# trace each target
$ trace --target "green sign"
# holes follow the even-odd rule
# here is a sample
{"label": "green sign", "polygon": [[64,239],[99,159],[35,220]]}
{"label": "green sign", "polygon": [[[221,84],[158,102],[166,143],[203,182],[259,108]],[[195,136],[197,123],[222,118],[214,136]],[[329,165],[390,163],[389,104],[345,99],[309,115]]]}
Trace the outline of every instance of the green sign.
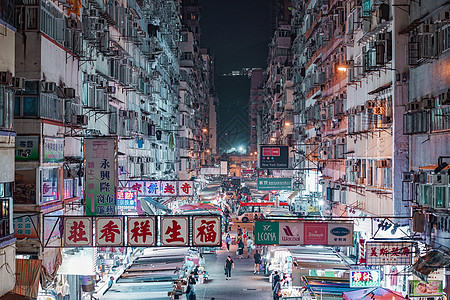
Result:
{"label": "green sign", "polygon": [[15,161],[39,161],[39,136],[16,136],[15,141]]}
{"label": "green sign", "polygon": [[257,181],[257,190],[261,191],[282,190],[291,190],[292,188],[292,178],[258,178]]}
{"label": "green sign", "polygon": [[50,137],[44,137],[44,162],[63,162],[64,160],[64,139],[62,138]]}
{"label": "green sign", "polygon": [[362,3],[362,15],[363,17],[367,17],[371,15],[372,1],[373,0],[363,0]]}
{"label": "green sign", "polygon": [[255,244],[261,244],[266,245],[279,244],[279,223],[277,222],[272,222],[256,221],[255,223],[254,232]]}

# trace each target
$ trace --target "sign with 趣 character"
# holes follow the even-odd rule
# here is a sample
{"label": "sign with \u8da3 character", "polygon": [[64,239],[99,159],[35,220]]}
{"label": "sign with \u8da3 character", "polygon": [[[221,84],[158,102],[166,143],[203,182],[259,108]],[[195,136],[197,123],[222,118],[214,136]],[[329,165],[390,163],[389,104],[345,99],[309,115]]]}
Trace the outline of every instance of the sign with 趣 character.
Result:
{"label": "sign with \u8da3 character", "polygon": [[116,184],[117,164],[116,159],[117,147],[117,140],[112,138],[88,138],[84,140],[85,164],[86,168],[85,177],[85,186],[84,197],[86,204],[86,215],[115,215]]}
{"label": "sign with \u8da3 character", "polygon": [[193,196],[194,194],[194,185],[193,181],[179,181],[178,184],[178,196]]}
{"label": "sign with \u8da3 character", "polygon": [[163,216],[161,219],[161,226],[160,230],[161,238],[161,246],[189,246],[189,226],[188,217],[167,217]]}
{"label": "sign with \u8da3 character", "polygon": [[161,196],[176,196],[178,191],[177,188],[177,181],[161,181]]}
{"label": "sign with \u8da3 character", "polygon": [[123,246],[123,242],[124,236],[123,232],[124,228],[123,223],[123,217],[98,217],[95,219],[96,231],[96,246],[102,247],[113,246]]}
{"label": "sign with \u8da3 character", "polygon": [[92,246],[92,238],[93,234],[92,225],[92,219],[89,217],[85,217],[79,216],[81,217],[64,217],[64,246],[69,247]]}
{"label": "sign with \u8da3 character", "polygon": [[412,257],[413,243],[409,242],[366,242],[366,264],[374,266],[377,265],[412,265]]}
{"label": "sign with \u8da3 character", "polygon": [[127,246],[147,247],[154,246],[156,238],[155,217],[129,217],[128,220],[128,227],[127,225],[128,230],[127,235],[128,237]]}
{"label": "sign with \u8da3 character", "polygon": [[211,247],[216,246],[220,246],[221,242],[221,220],[220,216],[212,217],[206,217],[200,216],[199,217],[193,216],[193,236],[192,234],[193,241],[193,246],[207,246]]}

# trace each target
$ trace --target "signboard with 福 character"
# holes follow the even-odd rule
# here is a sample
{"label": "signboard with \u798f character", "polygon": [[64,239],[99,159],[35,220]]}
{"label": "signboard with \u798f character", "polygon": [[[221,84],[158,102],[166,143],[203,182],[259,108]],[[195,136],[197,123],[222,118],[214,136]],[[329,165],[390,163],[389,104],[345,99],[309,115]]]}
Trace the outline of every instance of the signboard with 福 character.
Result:
{"label": "signboard with \u798f character", "polygon": [[73,247],[92,246],[92,239],[93,235],[92,228],[92,217],[85,217],[79,216],[81,217],[64,217],[64,245],[67,247]]}
{"label": "signboard with \u798f character", "polygon": [[188,217],[167,217],[163,216],[165,217],[161,217],[161,226],[160,230],[161,238],[161,246],[189,246],[189,226]]}
{"label": "signboard with \u798f character", "polygon": [[128,217],[128,224],[127,229],[128,227],[127,235],[128,237],[127,246],[132,246],[147,247],[154,246],[156,238],[155,217]]}
{"label": "signboard with \u798f character", "polygon": [[211,247],[216,246],[220,246],[221,242],[221,220],[220,216],[211,217],[207,217],[199,216],[200,217],[193,216],[193,232],[192,236],[193,240],[193,246],[207,246]]}
{"label": "signboard with \u798f character", "polygon": [[115,246],[123,246],[123,240],[124,236],[123,232],[124,228],[123,223],[123,217],[98,217],[95,219],[96,227],[96,246],[100,247]]}
{"label": "signboard with \u798f character", "polygon": [[86,202],[86,215],[115,215],[116,184],[117,164],[116,160],[117,156],[117,140],[114,138],[87,138],[84,142],[85,164],[86,168],[85,181],[85,193],[84,198]]}

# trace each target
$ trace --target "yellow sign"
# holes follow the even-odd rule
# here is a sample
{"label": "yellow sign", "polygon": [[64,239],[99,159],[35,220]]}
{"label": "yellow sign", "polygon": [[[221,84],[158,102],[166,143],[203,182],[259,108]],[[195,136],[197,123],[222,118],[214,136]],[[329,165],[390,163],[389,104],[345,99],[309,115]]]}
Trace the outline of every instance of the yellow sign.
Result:
{"label": "yellow sign", "polygon": [[317,212],[320,210],[316,207],[310,206],[307,208],[307,212]]}

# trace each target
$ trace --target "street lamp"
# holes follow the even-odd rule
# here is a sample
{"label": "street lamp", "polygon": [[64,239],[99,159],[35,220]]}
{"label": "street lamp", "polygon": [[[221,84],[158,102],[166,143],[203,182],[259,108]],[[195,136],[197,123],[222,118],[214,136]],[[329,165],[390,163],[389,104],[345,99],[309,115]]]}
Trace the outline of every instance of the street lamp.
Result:
{"label": "street lamp", "polygon": [[285,122],[284,126],[287,127],[291,125],[292,124],[288,121],[286,122]]}
{"label": "street lamp", "polygon": [[[351,63],[352,61],[346,63],[337,65],[336,70],[340,72],[347,72],[349,68],[364,68],[368,66],[356,66]],[[402,76],[401,75],[399,71],[393,68],[390,68],[382,66],[374,66],[375,68],[377,67],[380,69],[384,70],[395,71],[396,73],[396,81],[400,81]],[[406,82],[407,78],[407,76],[405,72],[403,75],[403,82]],[[375,71],[377,70],[372,70]]]}

